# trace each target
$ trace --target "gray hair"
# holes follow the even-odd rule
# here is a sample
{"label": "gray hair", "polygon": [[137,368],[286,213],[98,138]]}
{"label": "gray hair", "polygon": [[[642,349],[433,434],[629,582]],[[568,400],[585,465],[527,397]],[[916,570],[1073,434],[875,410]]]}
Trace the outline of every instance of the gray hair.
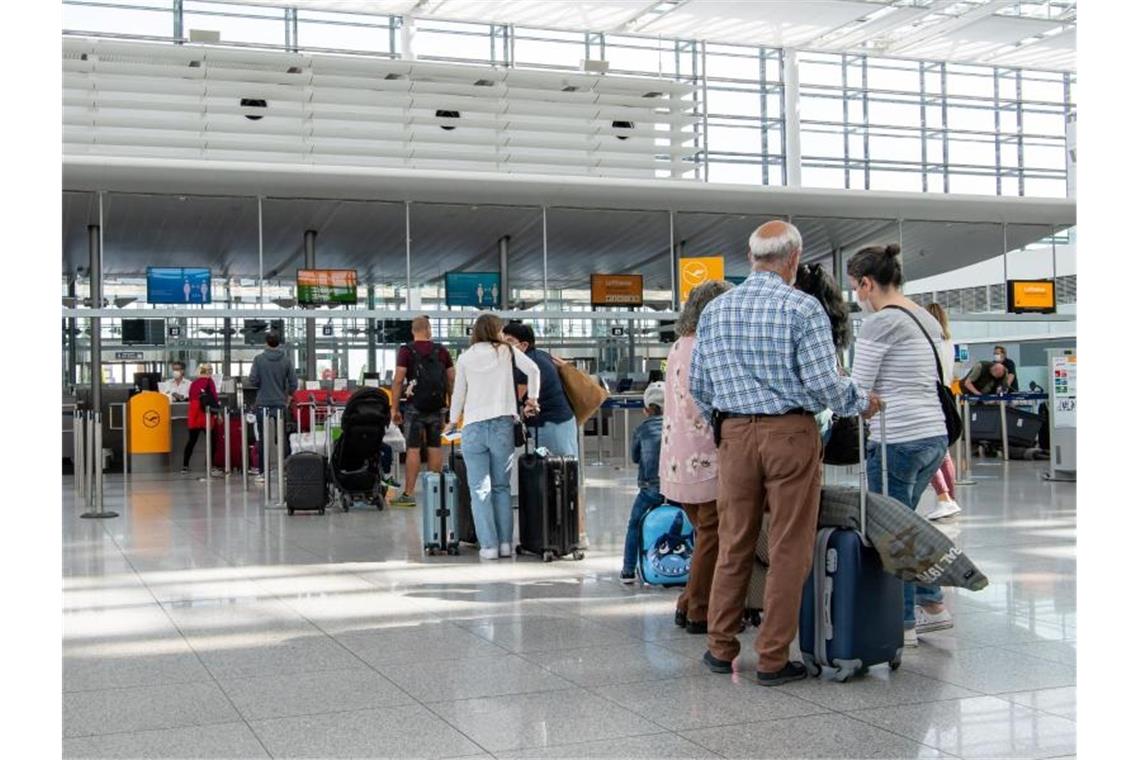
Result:
{"label": "gray hair", "polygon": [[752,264],[765,263],[772,264],[784,262],[797,251],[802,251],[802,237],[795,225],[779,220],[772,220],[757,228],[749,238],[749,259]]}
{"label": "gray hair", "polygon": [[695,287],[690,293],[687,301],[674,327],[674,331],[678,337],[692,336],[696,333],[700,316],[707,305],[717,297],[729,291],[733,286],[728,282],[721,280],[712,280]]}

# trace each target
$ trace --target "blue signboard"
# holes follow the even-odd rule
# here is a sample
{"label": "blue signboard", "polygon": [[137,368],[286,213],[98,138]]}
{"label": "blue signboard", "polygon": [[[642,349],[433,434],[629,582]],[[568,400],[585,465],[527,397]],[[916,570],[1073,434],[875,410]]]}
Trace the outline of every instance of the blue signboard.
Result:
{"label": "blue signboard", "polygon": [[211,304],[211,271],[207,268],[147,267],[147,302],[151,304]]}
{"label": "blue signboard", "polygon": [[501,281],[499,272],[448,272],[445,276],[445,297],[447,305],[488,309],[499,308]]}

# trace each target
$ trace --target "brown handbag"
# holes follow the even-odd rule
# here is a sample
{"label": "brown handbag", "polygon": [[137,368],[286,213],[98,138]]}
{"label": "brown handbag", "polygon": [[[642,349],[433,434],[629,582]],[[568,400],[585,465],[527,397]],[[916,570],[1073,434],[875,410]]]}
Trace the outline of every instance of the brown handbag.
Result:
{"label": "brown handbag", "polygon": [[571,364],[567,363],[556,366],[566,396],[573,410],[578,424],[581,425],[593,415],[608,397],[608,392],[599,384],[595,378],[583,372]]}

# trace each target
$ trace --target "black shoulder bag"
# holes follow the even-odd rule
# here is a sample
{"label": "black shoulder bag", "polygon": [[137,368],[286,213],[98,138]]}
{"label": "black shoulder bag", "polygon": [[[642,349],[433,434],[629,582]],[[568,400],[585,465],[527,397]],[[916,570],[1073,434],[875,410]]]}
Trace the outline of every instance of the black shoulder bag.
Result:
{"label": "black shoulder bag", "polygon": [[935,344],[917,317],[907,309],[896,305],[883,307],[902,311],[913,320],[930,345],[935,356],[937,376],[936,383],[936,389],[943,412],[949,444],[953,445],[962,436],[962,421],[957,409],[956,401],[950,389],[941,381],[944,376],[939,352]]}

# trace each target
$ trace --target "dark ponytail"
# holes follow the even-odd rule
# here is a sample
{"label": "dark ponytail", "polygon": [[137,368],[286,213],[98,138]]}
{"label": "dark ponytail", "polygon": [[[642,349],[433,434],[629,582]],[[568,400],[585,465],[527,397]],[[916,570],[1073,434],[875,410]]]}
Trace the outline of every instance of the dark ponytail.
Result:
{"label": "dark ponytail", "polygon": [[886,246],[873,246],[863,248],[850,259],[847,266],[847,274],[856,280],[868,277],[882,287],[889,287],[900,288],[903,282],[903,275],[900,257],[901,250],[898,244],[893,243]]}

